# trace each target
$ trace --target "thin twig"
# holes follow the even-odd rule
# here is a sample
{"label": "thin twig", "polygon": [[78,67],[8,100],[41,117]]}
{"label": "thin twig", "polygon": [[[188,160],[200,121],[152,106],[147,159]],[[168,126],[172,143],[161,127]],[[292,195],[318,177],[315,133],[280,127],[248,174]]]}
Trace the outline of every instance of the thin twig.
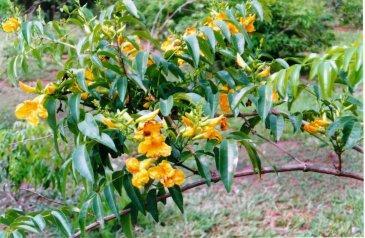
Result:
{"label": "thin twig", "polygon": [[[264,174],[270,173],[289,172],[295,171],[310,172],[318,173],[350,178],[362,181],[364,180],[362,175],[357,174],[349,172],[340,171],[332,169],[319,167],[312,164],[301,164],[297,165],[288,165],[277,168],[266,167],[262,169],[261,173]],[[186,185],[181,188],[182,192],[205,184],[206,184],[206,180],[199,180],[201,181],[194,182]],[[235,173],[234,177],[241,177],[250,176],[256,174],[252,169],[246,169],[239,172]],[[96,221],[86,226],[85,231],[88,232],[96,229],[100,226],[100,222]],[[104,217],[104,222],[107,222],[116,218],[115,213]],[[158,197],[158,201],[164,200],[172,195],[168,193],[162,196]],[[211,182],[215,183],[221,180],[220,176],[215,176],[211,178]],[[130,210],[129,208],[120,212],[120,215],[124,215],[129,214]],[[80,230],[71,236],[74,238],[80,237],[81,233]]]}
{"label": "thin twig", "polygon": [[66,204],[53,200],[39,193],[26,188],[20,188],[20,190],[26,191],[38,196],[39,197],[43,199],[52,203],[54,203],[60,205],[66,205]]}
{"label": "thin twig", "polygon": [[194,0],[189,0],[187,1],[176,9],[173,13],[169,15],[161,26],[156,32],[156,34],[157,36],[159,32],[164,29],[164,28],[168,22],[170,20],[179,12],[186,6],[196,1]]}
{"label": "thin twig", "polygon": [[277,144],[271,140],[265,137],[253,130],[250,132],[255,135],[269,143],[274,146],[281,151],[286,154],[291,158],[302,164],[306,164],[304,163],[306,162],[302,161],[292,154],[286,150],[281,147]]}
{"label": "thin twig", "polygon": [[53,136],[53,134],[49,134],[47,135],[42,137],[32,138],[25,139],[21,141],[17,141],[13,143],[12,142],[12,147],[18,145],[16,144],[25,143],[31,141],[33,141],[45,139]]}

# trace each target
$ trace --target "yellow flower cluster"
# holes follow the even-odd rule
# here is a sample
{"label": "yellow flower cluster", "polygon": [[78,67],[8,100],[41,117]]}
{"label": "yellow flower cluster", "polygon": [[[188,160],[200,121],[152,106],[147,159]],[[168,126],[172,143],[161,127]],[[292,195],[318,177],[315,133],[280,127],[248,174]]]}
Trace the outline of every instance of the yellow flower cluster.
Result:
{"label": "yellow flower cluster", "polygon": [[[218,13],[214,12],[213,11],[212,16],[207,17],[204,22],[204,25],[206,25],[212,28],[213,30],[218,31],[219,29],[220,28],[216,25],[215,21],[219,20],[221,21],[225,21],[229,30],[232,34],[236,34],[239,33],[239,29],[232,23],[228,21],[228,19],[227,15],[223,12]],[[250,33],[255,31],[254,23],[256,19],[256,15],[249,15],[248,17],[244,18],[245,17],[240,17],[239,21],[242,25],[242,26],[246,31]]]}
{"label": "yellow flower cluster", "polygon": [[179,169],[174,169],[168,161],[164,160],[157,165],[154,165],[156,159],[151,158],[140,161],[135,158],[130,158],[126,160],[126,167],[127,171],[133,175],[132,180],[132,185],[140,189],[144,187],[150,180],[150,179],[158,181],[165,187],[169,188],[175,185],[182,185],[185,180],[185,175],[183,171]]}
{"label": "yellow flower cluster", "polygon": [[280,98],[279,94],[277,93],[279,92],[273,91],[272,93],[271,100],[272,98],[272,102],[277,103],[279,102]]}
{"label": "yellow flower cluster", "polygon": [[219,143],[222,139],[222,135],[216,128],[219,124],[222,131],[228,129],[227,119],[222,115],[216,118],[209,119],[205,117],[202,118],[193,114],[193,112],[184,114],[186,115],[181,118],[185,127],[182,132],[182,137],[192,138],[193,140],[198,139],[202,139],[217,140]]}
{"label": "yellow flower cluster", "polygon": [[181,40],[177,38],[173,35],[171,35],[166,38],[166,40],[161,44],[161,48],[164,52],[171,51],[176,51],[174,52],[178,54],[182,53],[182,45],[183,45]]}
{"label": "yellow flower cluster", "polygon": [[18,18],[11,17],[6,20],[6,21],[2,23],[2,28],[5,32],[10,33],[14,32],[19,30],[21,23]]}
{"label": "yellow flower cluster", "polygon": [[324,132],[326,128],[331,123],[324,117],[322,118],[315,118],[312,122],[306,123],[303,127],[303,129],[309,133],[314,134],[320,132]]}
{"label": "yellow flower cluster", "polygon": [[165,139],[161,132],[162,124],[154,120],[149,120],[139,125],[135,138],[142,139],[138,147],[138,153],[144,154],[149,158],[153,158],[166,157],[171,154],[171,147],[165,143]]}

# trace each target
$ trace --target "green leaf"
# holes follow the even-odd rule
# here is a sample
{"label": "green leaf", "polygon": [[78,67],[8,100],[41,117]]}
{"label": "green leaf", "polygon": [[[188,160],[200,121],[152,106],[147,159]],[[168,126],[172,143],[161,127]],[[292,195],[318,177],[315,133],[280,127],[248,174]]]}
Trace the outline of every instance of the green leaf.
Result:
{"label": "green leaf", "polygon": [[243,34],[239,33],[238,33],[234,35],[233,34],[232,41],[232,42],[235,48],[240,55],[244,53],[245,44],[245,40]]}
{"label": "green leaf", "polygon": [[128,74],[128,76],[127,74],[128,78],[132,79],[136,84],[138,86],[144,91],[147,92],[147,90],[141,79],[139,75],[135,74]]}
{"label": "green leaf", "polygon": [[128,196],[131,200],[131,201],[136,207],[136,208],[144,214],[145,214],[145,211],[142,199],[139,190],[132,185],[131,181],[131,177],[130,175],[126,175],[123,179],[123,184]]}
{"label": "green leaf", "polygon": [[115,146],[114,142],[111,137],[107,134],[106,133],[102,133],[100,137],[95,139],[95,140],[104,145],[108,147],[114,151],[117,152],[117,150]]}
{"label": "green leaf", "polygon": [[55,134],[57,133],[57,129],[56,112],[56,99],[53,97],[47,97],[45,103],[44,102],[45,108],[46,108],[48,113],[47,122],[48,124],[52,129]]}
{"label": "green leaf", "polygon": [[257,173],[261,173],[261,162],[255,147],[248,141],[241,141],[242,144],[245,148],[248,154],[253,167],[255,172]]}
{"label": "green leaf", "polygon": [[343,128],[345,124],[352,123],[353,123],[357,120],[356,117],[352,116],[345,116],[343,117],[338,118],[332,123],[331,123],[327,129],[326,133],[328,137],[332,137],[335,133],[335,132]]}
{"label": "green leaf", "polygon": [[78,124],[78,128],[82,134],[92,139],[97,139],[100,137],[99,133],[99,129],[96,122],[93,117],[90,113],[87,113],[85,116],[85,120],[79,123]]}
{"label": "green leaf", "polygon": [[201,29],[201,30],[208,40],[210,46],[213,52],[214,54],[215,52],[215,48],[217,44],[217,42],[215,37],[214,32],[210,27],[204,26]]}
{"label": "green leaf", "polygon": [[275,141],[279,141],[279,140],[283,133],[285,124],[283,116],[281,115],[275,116],[277,115],[272,114],[271,113],[269,117],[270,125],[270,129],[275,138]]}
{"label": "green leaf", "polygon": [[290,120],[293,126],[293,132],[295,133],[299,131],[301,127],[302,123],[302,115],[300,114],[298,115],[291,115],[289,116],[289,120]]}
{"label": "green leaf", "polygon": [[72,155],[73,166],[80,174],[82,176],[86,179],[92,183],[94,182],[94,177],[93,172],[90,161],[89,155],[88,153],[85,145],[80,145],[78,146],[77,146]]}
{"label": "green leaf", "polygon": [[91,204],[92,199],[90,199],[83,203],[83,204],[80,210],[78,220],[80,228],[81,233],[84,234],[86,225],[86,217],[88,217],[88,211]]}
{"label": "green leaf", "polygon": [[271,87],[267,86],[268,85],[264,85],[260,87],[258,91],[258,96],[257,109],[259,116],[263,119],[261,120],[265,120],[267,116],[271,109],[272,105],[272,91]]}
{"label": "green leaf", "polygon": [[124,234],[127,238],[133,238],[135,237],[133,231],[133,227],[131,219],[131,215],[130,214],[126,214],[126,215],[121,216],[122,229]]}
{"label": "green leaf", "polygon": [[103,207],[101,202],[100,195],[98,194],[96,194],[93,199],[92,201],[93,203],[93,209],[94,213],[96,216],[98,222],[99,222],[101,229],[105,228],[104,227],[104,222]]}
{"label": "green leaf", "polygon": [[356,122],[347,122],[344,126],[343,130],[342,143],[344,144],[344,148],[347,149],[349,149],[353,147],[361,140],[362,134],[362,127],[360,123]]}
{"label": "green leaf", "polygon": [[129,13],[131,13],[134,17],[139,18],[138,11],[133,1],[131,0],[123,0],[123,3],[127,9]]}
{"label": "green leaf", "polygon": [[31,37],[32,33],[31,31],[33,24],[33,22],[29,21],[30,22],[25,22],[23,23],[21,29],[22,27],[21,31],[23,36],[25,40],[28,45],[31,43]]}
{"label": "green leaf", "polygon": [[76,79],[77,83],[80,87],[83,90],[87,92],[89,92],[87,84],[85,78],[85,70],[83,69],[79,69],[75,71]]}
{"label": "green leaf", "polygon": [[194,93],[175,93],[173,96],[174,100],[177,101],[183,100],[187,101],[196,106],[200,105],[204,105],[206,102],[204,98],[198,94]]}
{"label": "green leaf", "polygon": [[231,75],[227,71],[223,70],[222,71],[218,71],[217,74],[218,78],[222,80],[226,83],[227,83],[230,88],[235,88],[235,82]]}
{"label": "green leaf", "polygon": [[318,75],[319,87],[321,94],[322,97],[326,99],[327,98],[331,97],[333,89],[334,83],[333,71],[332,67],[331,62],[327,61],[319,64],[318,69]]}
{"label": "green leaf", "polygon": [[200,49],[198,40],[196,36],[197,35],[190,35],[185,37],[185,40],[187,44],[189,51],[192,56],[195,68],[196,66],[197,68],[199,64],[200,54]]}
{"label": "green leaf", "polygon": [[128,81],[126,77],[121,77],[117,79],[117,83],[116,84],[118,92],[119,98],[122,103],[124,103],[125,98],[127,90],[128,85]]}
{"label": "green leaf", "polygon": [[43,231],[45,229],[46,225],[46,223],[42,215],[40,214],[37,215],[33,217],[32,218],[33,223],[38,227],[36,228],[40,231]]}
{"label": "green leaf", "polygon": [[223,140],[220,146],[219,153],[219,171],[221,178],[222,181],[228,193],[231,191],[234,175],[236,168],[238,160],[238,148],[237,143],[235,140],[227,139]]}
{"label": "green leaf", "polygon": [[300,75],[301,65],[297,64],[292,66],[287,70],[287,78],[288,76],[289,84],[291,89],[291,93],[294,98],[296,98],[298,94],[298,89],[300,81]]}
{"label": "green leaf", "polygon": [[227,25],[224,21],[218,20],[216,21],[215,22],[215,23],[221,30],[224,36],[227,40],[229,42],[231,42],[231,34]]}
{"label": "green leaf", "polygon": [[68,221],[65,215],[60,211],[51,211],[51,215],[53,216],[55,220],[57,225],[64,234],[69,237],[72,236],[72,229],[71,225]]}
{"label": "green leaf", "polygon": [[285,98],[286,94],[287,94],[288,78],[287,79],[286,74],[287,70],[283,69],[276,73],[276,86],[278,91],[281,96]]}
{"label": "green leaf", "polygon": [[148,191],[147,198],[147,207],[146,205],[147,210],[152,216],[157,223],[159,220],[159,215],[157,205],[157,193],[156,189],[150,189],[152,190]]}
{"label": "green leaf", "polygon": [[160,102],[159,107],[160,105],[160,110],[163,116],[168,116],[170,113],[173,106],[173,97],[172,95],[170,96],[166,99],[164,99],[160,98]]}
{"label": "green leaf", "polygon": [[261,3],[259,1],[255,0],[251,0],[252,5],[257,13],[261,21],[265,20],[264,19],[264,15]]}
{"label": "green leaf", "polygon": [[233,95],[232,100],[230,105],[233,112],[236,108],[239,104],[251,90],[255,88],[255,86],[251,85],[246,87],[245,87],[239,90],[234,94]]}
{"label": "green leaf", "polygon": [[289,64],[283,59],[282,58],[278,58],[274,60],[278,63],[285,69],[289,68]]}
{"label": "green leaf", "polygon": [[140,77],[141,80],[143,80],[147,69],[148,53],[144,51],[140,51],[137,55],[135,59],[135,69],[137,73]]}
{"label": "green leaf", "polygon": [[209,168],[206,164],[201,161],[202,158],[203,160],[203,155],[201,156],[195,156],[195,160],[197,165],[198,171],[200,175],[201,176],[205,179],[208,186],[210,186],[211,182],[211,174]]}
{"label": "green leaf", "polygon": [[114,187],[120,196],[122,194],[123,182],[123,172],[119,170],[120,171],[116,171],[112,173],[112,182]]}
{"label": "green leaf", "polygon": [[68,101],[68,105],[70,109],[71,118],[73,119],[75,123],[78,123],[80,118],[80,103],[81,95],[75,93],[71,95]]}
{"label": "green leaf", "polygon": [[111,210],[116,217],[118,221],[121,221],[119,212],[115,197],[115,195],[112,186],[109,184],[104,187],[104,195],[106,199],[108,205]]}
{"label": "green leaf", "polygon": [[175,185],[175,186],[168,189],[170,193],[172,198],[177,206],[178,206],[179,210],[183,213],[184,212],[183,205],[183,197],[181,189],[179,186]]}

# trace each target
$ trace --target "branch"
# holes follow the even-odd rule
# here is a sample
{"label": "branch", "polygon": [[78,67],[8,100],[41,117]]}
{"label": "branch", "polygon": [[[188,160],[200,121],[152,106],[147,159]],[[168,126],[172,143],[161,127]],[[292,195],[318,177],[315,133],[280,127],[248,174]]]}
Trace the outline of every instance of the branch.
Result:
{"label": "branch", "polygon": [[[359,174],[349,172],[334,170],[336,169],[325,168],[319,167],[315,165],[311,164],[296,164],[292,165],[288,165],[280,167],[275,169],[270,167],[266,167],[262,169],[262,174],[272,173],[287,172],[297,171],[318,173],[331,175],[341,177],[351,178],[356,180],[363,181],[363,177]],[[182,192],[205,184],[206,184],[206,180],[199,180],[201,181],[194,182],[186,185],[181,188]],[[245,169],[239,172],[235,173],[234,177],[244,177],[249,176],[257,174],[251,169]],[[94,222],[85,227],[85,231],[88,232],[97,229],[100,225],[99,221]],[[113,214],[103,217],[105,223],[107,222],[116,218],[117,217]],[[158,201],[164,200],[172,195],[170,194],[166,194],[157,198]],[[211,182],[215,183],[221,180],[220,176],[216,176],[212,177]],[[121,215],[125,215],[129,213],[130,209],[128,208],[120,212]],[[74,238],[80,237],[81,233],[79,230],[78,232],[71,236]]]}

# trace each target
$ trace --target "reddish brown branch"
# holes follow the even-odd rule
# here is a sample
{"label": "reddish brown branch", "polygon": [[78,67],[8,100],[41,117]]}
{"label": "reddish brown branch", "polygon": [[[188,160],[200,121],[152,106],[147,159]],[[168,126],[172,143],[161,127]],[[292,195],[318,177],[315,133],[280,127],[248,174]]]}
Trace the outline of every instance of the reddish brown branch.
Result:
{"label": "reddish brown branch", "polygon": [[[341,172],[337,170],[328,168],[324,168],[311,164],[295,164],[293,165],[288,165],[280,167],[275,169],[270,167],[266,167],[262,169],[262,174],[272,173],[287,172],[297,171],[308,172],[313,172],[317,173],[333,175],[334,176],[350,178],[362,181],[364,180],[361,175],[349,172],[341,171]],[[182,192],[205,184],[206,184],[206,180],[199,180],[201,181],[194,182],[186,185],[181,188]],[[251,169],[245,169],[241,171],[236,173],[235,173],[234,177],[243,177],[253,175],[256,173]],[[92,223],[85,228],[85,231],[91,231],[97,229],[101,224],[97,221]],[[104,217],[104,222],[106,222],[114,219],[117,217],[113,214]],[[171,196],[169,193],[158,198],[158,202]],[[211,181],[214,183],[220,181],[220,176],[214,176]],[[131,209],[126,209],[120,212],[121,215],[125,215],[129,213]],[[80,230],[72,236],[73,238],[80,237],[81,233]]]}

